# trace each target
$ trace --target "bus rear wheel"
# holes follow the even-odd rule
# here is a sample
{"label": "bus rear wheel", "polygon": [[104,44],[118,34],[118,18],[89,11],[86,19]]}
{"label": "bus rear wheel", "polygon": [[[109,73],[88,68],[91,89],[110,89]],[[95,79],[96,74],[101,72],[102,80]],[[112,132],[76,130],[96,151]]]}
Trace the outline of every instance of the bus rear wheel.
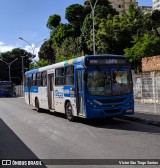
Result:
{"label": "bus rear wheel", "polygon": [[38,112],[40,112],[39,101],[37,97],[35,100],[35,105],[37,113]]}
{"label": "bus rear wheel", "polygon": [[72,106],[70,102],[67,102],[67,103],[65,107],[66,118],[70,121],[74,122],[72,121],[74,121],[74,117],[72,111]]}

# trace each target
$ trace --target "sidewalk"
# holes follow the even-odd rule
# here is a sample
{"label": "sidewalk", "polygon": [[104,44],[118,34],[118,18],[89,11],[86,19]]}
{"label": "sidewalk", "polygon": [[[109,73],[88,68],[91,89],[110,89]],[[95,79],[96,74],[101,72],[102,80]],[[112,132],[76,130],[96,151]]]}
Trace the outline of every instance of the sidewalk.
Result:
{"label": "sidewalk", "polygon": [[159,126],[160,128],[160,114],[152,114],[144,113],[136,111],[135,110],[135,114],[132,116],[124,116],[123,119],[126,119],[132,121],[141,123],[145,124]]}
{"label": "sidewalk", "polygon": [[156,104],[156,112],[155,109],[155,104],[149,103],[142,103],[136,100],[135,101],[135,114],[131,116],[125,116],[121,118],[126,119],[132,121],[141,123],[146,124],[158,126],[160,127],[160,104]]}

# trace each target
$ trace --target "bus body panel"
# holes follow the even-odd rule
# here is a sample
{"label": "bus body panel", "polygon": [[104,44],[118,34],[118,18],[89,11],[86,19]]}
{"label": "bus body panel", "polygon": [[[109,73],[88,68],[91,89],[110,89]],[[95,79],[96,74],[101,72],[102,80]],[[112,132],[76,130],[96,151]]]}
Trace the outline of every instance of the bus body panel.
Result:
{"label": "bus body panel", "polygon": [[64,93],[63,88],[65,87],[62,86],[58,86],[60,87],[55,87],[54,92],[54,97],[55,107],[55,111],[57,111],[63,113],[64,113],[64,101],[65,103],[64,97]]}
{"label": "bus body panel", "polygon": [[24,91],[25,102],[29,105],[29,94],[27,90],[29,89],[27,88],[25,86]]}
{"label": "bus body panel", "polygon": [[84,101],[86,102],[87,118],[93,118],[115,117],[126,115],[133,115],[134,113],[134,101],[132,93],[129,93],[131,94],[120,96],[116,96],[112,98],[108,97],[109,98],[104,97],[106,98],[96,97],[92,97],[88,95],[85,96],[86,100]]}
{"label": "bus body panel", "polygon": [[47,98],[48,92],[47,87],[39,87],[39,92],[40,98],[39,103],[40,101],[40,107],[44,109],[48,109],[48,96]]}
{"label": "bus body panel", "polygon": [[70,101],[72,106],[72,111],[73,109],[72,113],[73,111],[73,116],[77,116],[77,112],[76,101],[75,95],[76,97],[75,90],[75,85],[73,86],[64,86],[64,101],[65,99],[64,106],[65,109],[65,103],[68,101]]}

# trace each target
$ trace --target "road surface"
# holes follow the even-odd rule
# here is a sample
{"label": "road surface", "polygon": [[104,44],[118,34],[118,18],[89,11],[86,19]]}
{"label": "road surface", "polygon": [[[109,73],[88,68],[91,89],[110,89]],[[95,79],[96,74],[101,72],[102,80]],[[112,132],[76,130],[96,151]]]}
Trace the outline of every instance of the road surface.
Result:
{"label": "road surface", "polygon": [[[69,122],[63,114],[55,113],[51,113],[47,111],[40,113],[36,112],[34,108],[29,106],[24,102],[24,98],[0,98],[0,133],[1,137],[0,141],[0,157],[5,159],[9,158],[20,159],[34,158],[45,159],[160,159],[160,131],[159,127],[137,123],[120,119],[114,119],[110,120],[104,119],[95,119],[89,120],[79,119],[75,122]],[[108,166],[112,168],[117,166]],[[61,166],[53,166],[60,168]],[[53,167],[52,165],[46,167]],[[107,167],[102,165],[100,167]],[[80,165],[75,167],[81,167]],[[91,166],[94,167],[99,167],[97,166]],[[90,166],[85,166],[89,168]]]}

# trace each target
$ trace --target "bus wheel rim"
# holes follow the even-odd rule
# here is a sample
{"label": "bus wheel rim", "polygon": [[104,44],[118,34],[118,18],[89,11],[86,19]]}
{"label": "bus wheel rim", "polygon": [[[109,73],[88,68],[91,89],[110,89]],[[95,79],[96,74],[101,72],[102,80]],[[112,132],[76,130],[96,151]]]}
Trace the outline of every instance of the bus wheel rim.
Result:
{"label": "bus wheel rim", "polygon": [[66,108],[67,117],[68,119],[72,119],[72,108],[70,104],[71,103],[69,103]]}

